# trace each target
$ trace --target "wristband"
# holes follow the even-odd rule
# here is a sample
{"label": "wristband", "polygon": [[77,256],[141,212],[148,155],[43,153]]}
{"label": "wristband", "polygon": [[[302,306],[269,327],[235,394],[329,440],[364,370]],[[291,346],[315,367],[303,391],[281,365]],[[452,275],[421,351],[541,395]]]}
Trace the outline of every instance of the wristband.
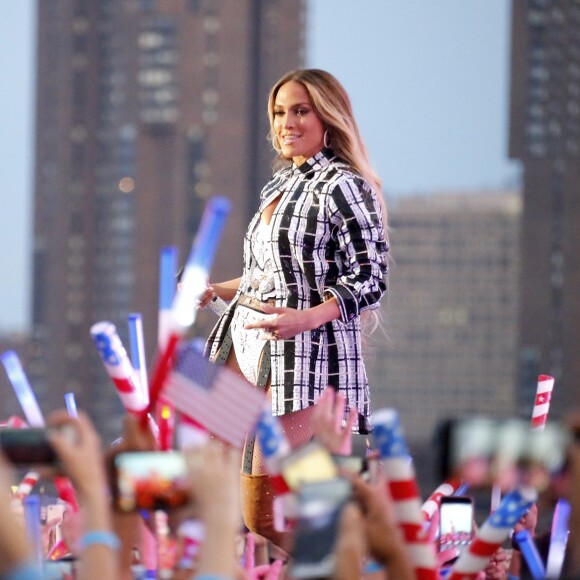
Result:
{"label": "wristband", "polygon": [[98,544],[106,546],[112,550],[117,551],[120,549],[120,542],[116,534],[109,531],[97,530],[86,532],[79,540],[79,546],[80,550],[84,550],[92,545]]}

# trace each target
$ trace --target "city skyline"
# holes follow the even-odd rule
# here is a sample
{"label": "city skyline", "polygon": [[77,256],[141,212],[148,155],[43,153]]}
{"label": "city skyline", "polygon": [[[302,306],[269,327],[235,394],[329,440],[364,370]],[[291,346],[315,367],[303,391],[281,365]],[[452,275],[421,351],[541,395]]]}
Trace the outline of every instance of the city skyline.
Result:
{"label": "city skyline", "polygon": [[[445,0],[435,6],[424,0],[405,3],[367,1],[353,13],[346,1],[333,2],[334,10],[328,10],[329,0],[311,0],[309,4],[306,61],[307,66],[326,68],[335,74],[348,90],[373,162],[383,179],[387,196],[429,191],[502,188],[517,181],[517,165],[507,160],[509,2],[486,3]],[[0,6],[1,39],[4,49],[1,64],[13,81],[14,90],[5,93],[0,136],[4,180],[0,194],[0,210],[3,217],[2,246],[9,249],[0,260],[1,271],[8,272],[0,294],[0,332],[25,329],[30,317],[31,271],[33,104],[34,33],[33,0]],[[337,44],[337,30],[345,41]],[[365,63],[376,65],[374,70]]]}

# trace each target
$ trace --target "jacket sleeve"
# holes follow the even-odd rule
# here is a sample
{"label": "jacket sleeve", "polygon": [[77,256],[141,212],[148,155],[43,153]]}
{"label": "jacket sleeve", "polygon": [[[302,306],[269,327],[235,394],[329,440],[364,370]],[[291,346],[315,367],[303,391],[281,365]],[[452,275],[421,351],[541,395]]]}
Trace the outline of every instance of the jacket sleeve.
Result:
{"label": "jacket sleeve", "polygon": [[363,311],[377,306],[387,287],[386,278],[388,272],[387,261],[388,246],[382,221],[381,207],[374,192],[363,179],[356,178],[338,181],[329,196],[329,206],[333,228],[332,236],[338,242],[335,257],[339,270],[339,274],[336,284],[324,288],[324,296],[334,296],[339,304],[341,322],[347,323],[356,317]]}

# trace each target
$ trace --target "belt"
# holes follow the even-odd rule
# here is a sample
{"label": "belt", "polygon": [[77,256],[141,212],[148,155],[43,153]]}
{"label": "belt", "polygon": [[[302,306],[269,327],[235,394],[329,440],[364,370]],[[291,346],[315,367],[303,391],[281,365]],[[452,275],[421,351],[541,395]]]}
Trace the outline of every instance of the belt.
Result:
{"label": "belt", "polygon": [[263,306],[266,305],[271,306],[275,306],[275,298],[270,298],[265,301],[261,301],[251,296],[245,294],[241,294],[238,299],[237,304],[243,306],[250,308],[259,312],[263,312]]}

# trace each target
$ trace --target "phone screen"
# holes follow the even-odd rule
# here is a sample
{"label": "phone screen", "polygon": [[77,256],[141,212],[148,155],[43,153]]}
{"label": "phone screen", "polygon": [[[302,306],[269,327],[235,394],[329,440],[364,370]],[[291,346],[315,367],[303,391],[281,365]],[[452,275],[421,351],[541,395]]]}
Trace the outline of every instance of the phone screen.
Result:
{"label": "phone screen", "polygon": [[47,435],[47,430],[43,428],[30,428],[26,429],[0,429],[0,448],[5,457],[14,464],[23,466],[32,465],[53,465],[57,463],[57,457],[51,445]]}
{"label": "phone screen", "polygon": [[328,481],[304,484],[298,493],[299,499],[299,509],[294,536],[294,545],[291,574],[296,580],[326,577],[331,575],[334,569],[335,556],[334,551],[342,510],[351,493],[351,485],[346,479],[337,478]]}
{"label": "phone screen", "polygon": [[290,489],[295,490],[305,483],[309,483],[334,479],[338,473],[336,464],[329,452],[323,447],[317,443],[313,442],[305,445],[299,448],[293,452],[282,461],[281,470],[284,480]]}
{"label": "phone screen", "polygon": [[473,502],[471,498],[460,496],[454,497],[442,497],[439,512],[439,547],[440,551],[450,549],[456,547],[460,549],[464,548],[471,542],[473,535]]}
{"label": "phone screen", "polygon": [[116,487],[114,491],[116,507],[122,511],[132,511],[140,509],[157,510],[168,510],[185,504],[189,499],[189,486],[185,459],[180,452],[135,452],[133,453],[121,453],[115,457],[116,479]]}

